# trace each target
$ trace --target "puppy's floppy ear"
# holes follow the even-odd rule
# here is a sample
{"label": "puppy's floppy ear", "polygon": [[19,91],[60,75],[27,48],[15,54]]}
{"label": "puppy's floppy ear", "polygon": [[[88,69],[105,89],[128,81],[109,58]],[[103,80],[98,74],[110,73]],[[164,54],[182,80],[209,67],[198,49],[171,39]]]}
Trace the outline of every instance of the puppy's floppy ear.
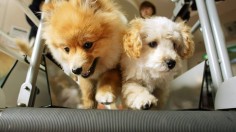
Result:
{"label": "puppy's floppy ear", "polygon": [[129,24],[129,26],[123,38],[123,47],[125,51],[126,54],[130,57],[135,58],[139,58],[140,56],[140,54],[142,46],[142,40],[140,31],[142,27],[143,19],[140,18],[132,20]]}
{"label": "puppy's floppy ear", "polygon": [[178,24],[178,25],[180,28],[181,35],[183,40],[183,42],[178,49],[178,54],[183,58],[181,59],[186,59],[192,56],[194,52],[195,48],[195,43],[194,45],[193,37],[190,30],[190,27],[189,27],[183,22],[179,23]]}

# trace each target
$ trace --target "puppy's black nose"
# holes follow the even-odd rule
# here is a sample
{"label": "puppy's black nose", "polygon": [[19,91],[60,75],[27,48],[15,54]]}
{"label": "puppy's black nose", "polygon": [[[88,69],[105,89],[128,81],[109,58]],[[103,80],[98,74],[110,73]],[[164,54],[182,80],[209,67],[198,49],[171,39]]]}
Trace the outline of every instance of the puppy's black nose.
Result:
{"label": "puppy's black nose", "polygon": [[173,69],[175,67],[176,63],[176,61],[171,59],[170,59],[166,61],[166,63],[169,69]]}
{"label": "puppy's black nose", "polygon": [[140,108],[143,110],[147,110],[151,109],[152,105],[153,104],[149,104],[147,103]]}
{"label": "puppy's black nose", "polygon": [[82,67],[76,69],[72,69],[72,71],[73,73],[78,75],[81,74],[82,70]]}

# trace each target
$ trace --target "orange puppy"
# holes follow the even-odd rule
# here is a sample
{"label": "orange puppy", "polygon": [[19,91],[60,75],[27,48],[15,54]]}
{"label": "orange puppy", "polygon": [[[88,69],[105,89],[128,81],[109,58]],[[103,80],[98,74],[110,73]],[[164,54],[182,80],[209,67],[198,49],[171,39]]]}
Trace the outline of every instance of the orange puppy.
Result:
{"label": "orange puppy", "polygon": [[122,50],[122,38],[127,21],[124,15],[119,10],[118,6],[111,0],[68,0],[66,1],[53,1],[43,6],[43,11],[46,15],[43,37],[46,39],[46,43],[56,61],[61,64],[64,71],[69,75],[76,75],[78,84],[79,84],[82,94],[82,100],[83,104],[79,105],[78,108],[93,108],[97,106],[95,100],[100,103],[107,104],[114,103],[121,90],[120,77],[119,73],[116,69],[118,62],[119,62]]}

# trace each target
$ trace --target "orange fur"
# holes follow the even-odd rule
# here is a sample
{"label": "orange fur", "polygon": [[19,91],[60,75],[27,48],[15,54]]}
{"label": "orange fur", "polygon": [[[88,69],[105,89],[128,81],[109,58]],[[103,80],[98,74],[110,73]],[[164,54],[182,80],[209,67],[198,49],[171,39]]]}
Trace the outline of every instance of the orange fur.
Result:
{"label": "orange fur", "polygon": [[31,56],[32,52],[32,48],[29,46],[31,45],[26,42],[22,40],[18,39],[16,39],[17,50],[16,48],[16,50],[20,51],[22,55],[23,54],[29,56]]}
{"label": "orange fur", "polygon": [[[98,83],[99,90],[98,88],[97,91],[99,94],[96,95],[96,99],[98,100],[99,98],[103,98],[107,93],[107,91],[109,91],[114,95],[120,95],[121,89],[115,89],[112,87],[121,87],[121,76],[119,71],[114,69],[112,70],[110,70],[104,74],[102,76]],[[111,97],[113,98],[117,99],[117,96],[113,96],[115,97]],[[109,82],[111,83],[106,83]]]}
{"label": "orange fur", "polygon": [[[116,82],[116,77],[113,79],[113,74],[111,74],[111,79],[108,81],[103,75],[110,70],[115,69],[119,61],[122,50],[122,38],[126,24],[126,20],[123,14],[119,10],[118,6],[110,0],[99,0],[95,1],[91,0],[69,0],[67,1],[54,1],[43,6],[43,10],[46,14],[46,18],[43,37],[46,39],[46,43],[51,51],[56,61],[60,63],[67,74],[73,74],[71,70],[78,68],[82,68],[82,72],[78,77],[78,83],[81,89],[83,104],[78,107],[83,108],[94,108],[96,102],[94,102],[95,96],[101,92],[106,94],[104,96],[108,98],[112,95],[112,99],[103,101],[102,97],[96,98],[97,102],[106,103],[111,103],[115,101],[116,97],[116,89],[120,89],[120,85],[114,85],[113,81]],[[96,59],[97,61],[96,67],[94,73],[90,75],[91,69],[95,61]],[[101,82],[112,88],[101,88],[96,84]],[[90,48],[85,48],[88,42],[93,44]],[[88,73],[89,77],[84,78],[80,75],[85,75]],[[66,48],[68,52],[65,51]]]}
{"label": "orange fur", "polygon": [[138,19],[136,19],[130,22],[129,27],[126,33],[123,38],[124,49],[128,56],[134,58],[138,58],[140,55],[140,51],[142,47],[142,43],[140,31],[142,26],[142,19],[140,18]]}

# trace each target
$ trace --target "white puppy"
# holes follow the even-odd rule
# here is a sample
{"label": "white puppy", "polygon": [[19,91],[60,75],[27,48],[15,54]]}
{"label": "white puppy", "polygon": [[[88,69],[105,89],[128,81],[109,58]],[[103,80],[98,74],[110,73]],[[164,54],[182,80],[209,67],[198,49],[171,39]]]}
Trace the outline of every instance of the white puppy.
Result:
{"label": "white puppy", "polygon": [[182,22],[180,23],[176,23],[164,17],[155,17],[148,19],[143,19],[139,18],[135,19],[130,22],[129,27],[124,36],[124,53],[121,60],[122,74],[123,79],[122,90],[122,94],[124,103],[128,108],[135,109],[149,109],[153,106],[158,109],[162,108],[166,101],[169,93],[168,85],[173,78],[176,72],[180,69],[181,65],[181,60],[189,57],[193,54],[194,50],[194,43],[190,32],[190,28]]}

